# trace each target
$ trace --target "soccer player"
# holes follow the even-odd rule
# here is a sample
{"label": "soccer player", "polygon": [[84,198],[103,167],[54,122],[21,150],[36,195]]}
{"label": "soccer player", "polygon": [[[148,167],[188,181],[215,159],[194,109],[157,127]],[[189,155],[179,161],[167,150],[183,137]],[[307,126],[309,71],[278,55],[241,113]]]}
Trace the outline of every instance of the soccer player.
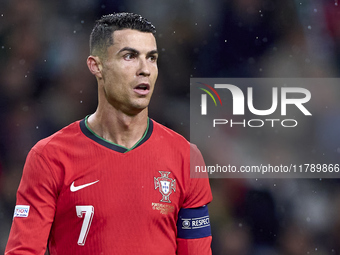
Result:
{"label": "soccer player", "polygon": [[87,60],[88,69],[96,78],[98,85],[98,107],[94,113],[81,120],[71,124],[53,135],[38,142],[28,154],[18,191],[12,226],[5,254],[44,254],[48,246],[50,254],[73,255],[116,254],[161,255],[186,254],[201,255],[210,254],[211,235],[207,205],[212,199],[209,180],[205,178],[190,178],[190,153],[199,165],[204,164],[200,151],[180,135],[159,124],[148,117],[148,107],[158,74],[157,63],[158,54],[155,37],[155,27],[148,21],[139,15],[127,13],[102,16],[96,23],[90,38],[90,55]]}

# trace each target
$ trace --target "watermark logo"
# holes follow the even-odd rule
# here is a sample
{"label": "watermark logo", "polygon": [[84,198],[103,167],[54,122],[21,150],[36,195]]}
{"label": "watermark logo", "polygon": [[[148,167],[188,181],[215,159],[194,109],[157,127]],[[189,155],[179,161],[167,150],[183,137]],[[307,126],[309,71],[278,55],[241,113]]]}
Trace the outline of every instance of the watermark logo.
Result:
{"label": "watermark logo", "polygon": [[[340,177],[339,164],[340,144],[337,137],[340,107],[338,78],[233,78],[210,78],[200,77],[190,79],[190,142],[196,145],[200,150],[204,160],[197,160],[197,150],[190,150],[190,178],[250,178],[254,181],[259,178],[318,178],[323,179]],[[194,223],[183,220],[178,228],[191,228]],[[188,220],[189,216],[182,219]]]}
{"label": "watermark logo", "polygon": [[[312,115],[306,108],[303,104],[308,102],[311,98],[311,94],[310,91],[304,88],[292,87],[282,87],[281,90],[281,115],[286,115],[287,111],[287,105],[290,104],[294,105],[305,115]],[[245,115],[245,98],[243,93],[241,89],[234,85],[228,84],[215,84],[214,87],[218,89],[227,89],[231,92],[233,100],[233,115]],[[278,106],[278,88],[276,87],[272,88],[272,104],[270,108],[265,110],[260,110],[255,108],[253,102],[253,88],[248,86],[247,91],[247,105],[250,112],[256,115],[262,116],[269,115],[275,112]],[[201,101],[201,114],[206,116],[207,112],[207,105],[206,94],[202,94]],[[292,93],[304,95],[304,98],[287,98],[287,94],[288,95]],[[214,88],[206,84],[202,83],[207,86],[216,94],[222,106],[222,102],[220,97]],[[216,101],[210,92],[205,89],[201,88],[201,89],[209,94],[213,100],[216,106]]]}
{"label": "watermark logo", "polygon": [[[300,87],[271,87],[271,104],[269,108],[263,109],[259,109],[254,106],[254,98],[253,87],[247,87],[246,96],[244,93],[238,86],[231,84],[214,84],[214,87],[201,82],[196,82],[205,86],[211,90],[219,100],[221,107],[222,105],[223,97],[221,98],[219,94],[223,95],[228,92],[232,97],[232,105],[228,104],[228,106],[232,106],[232,115],[235,116],[245,115],[246,106],[249,113],[258,116],[268,116],[277,112],[280,107],[280,116],[287,116],[287,106],[296,107],[303,115],[308,116],[312,115],[305,105],[305,104],[311,100],[311,94],[308,89]],[[237,125],[253,127],[261,127],[268,123],[274,128],[276,122],[280,122],[282,127],[295,127],[298,123],[296,119],[283,119],[283,120],[275,118],[258,119],[252,119],[248,120],[244,119],[241,121],[229,120],[221,118],[213,120],[213,126],[224,124],[230,124],[231,127]],[[208,115],[207,93],[211,97],[214,102],[215,106],[217,106],[216,100],[213,94],[205,88],[199,87],[203,91],[207,94],[201,94],[201,100],[200,104],[201,110],[201,115]],[[267,95],[258,95],[258,99],[263,100],[263,98],[269,99]],[[220,113],[222,110],[218,110]],[[219,93],[216,90],[219,90]]]}
{"label": "watermark logo", "polygon": [[[201,107],[201,113],[202,115],[206,115],[207,113],[207,96],[206,94],[202,94],[201,97],[201,102],[202,100]],[[215,89],[209,85],[201,82],[196,82],[203,85],[210,89],[217,97],[222,107],[222,101],[219,95]],[[217,106],[217,105],[216,101],[214,97],[211,93],[211,92],[206,89],[200,87],[199,89],[200,89],[205,92],[211,97],[214,102],[215,106]]]}

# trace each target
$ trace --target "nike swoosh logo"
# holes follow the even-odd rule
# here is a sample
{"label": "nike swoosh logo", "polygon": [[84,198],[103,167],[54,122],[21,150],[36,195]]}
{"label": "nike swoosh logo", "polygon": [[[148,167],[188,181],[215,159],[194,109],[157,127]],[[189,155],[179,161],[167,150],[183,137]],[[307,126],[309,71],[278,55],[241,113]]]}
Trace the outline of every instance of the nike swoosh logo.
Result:
{"label": "nike swoosh logo", "polygon": [[94,184],[100,181],[98,180],[90,183],[89,183],[78,186],[74,186],[74,182],[71,184],[70,189],[71,192],[75,192],[82,189]]}

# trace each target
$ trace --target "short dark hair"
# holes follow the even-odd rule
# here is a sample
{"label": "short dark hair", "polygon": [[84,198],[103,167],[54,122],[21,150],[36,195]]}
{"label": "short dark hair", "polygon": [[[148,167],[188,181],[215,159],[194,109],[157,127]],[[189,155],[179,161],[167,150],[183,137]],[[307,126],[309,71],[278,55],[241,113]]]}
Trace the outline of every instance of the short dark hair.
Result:
{"label": "short dark hair", "polygon": [[99,20],[97,20],[93,29],[90,36],[90,54],[95,55],[103,56],[109,46],[113,44],[113,32],[117,30],[128,29],[134,29],[143,32],[147,32],[152,33],[154,36],[156,32],[155,26],[151,24],[148,20],[144,18],[140,15],[132,13],[127,13],[118,13],[106,15],[102,16]]}

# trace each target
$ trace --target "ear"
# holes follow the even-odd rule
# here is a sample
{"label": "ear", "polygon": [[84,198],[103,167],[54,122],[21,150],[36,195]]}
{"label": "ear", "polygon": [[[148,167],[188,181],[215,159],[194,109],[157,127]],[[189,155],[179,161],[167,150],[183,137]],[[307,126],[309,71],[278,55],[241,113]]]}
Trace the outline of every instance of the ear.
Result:
{"label": "ear", "polygon": [[102,68],[102,64],[99,58],[99,57],[90,55],[87,59],[87,65],[91,73],[97,77],[98,78],[102,78],[102,72],[101,74]]}

